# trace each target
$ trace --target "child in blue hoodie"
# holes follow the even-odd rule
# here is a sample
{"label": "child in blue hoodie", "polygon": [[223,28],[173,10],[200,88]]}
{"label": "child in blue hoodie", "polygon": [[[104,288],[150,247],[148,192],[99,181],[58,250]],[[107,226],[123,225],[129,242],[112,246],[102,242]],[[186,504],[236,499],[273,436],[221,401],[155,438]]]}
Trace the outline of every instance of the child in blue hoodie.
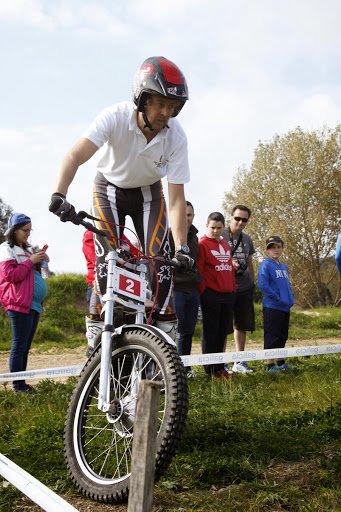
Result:
{"label": "child in blue hoodie", "polygon": [[[279,236],[270,236],[266,241],[266,252],[268,256],[260,265],[258,273],[258,287],[264,295],[263,302],[264,342],[264,349],[271,349],[284,348],[288,337],[290,310],[294,303],[294,296],[291,287],[288,270],[287,266],[279,261],[283,251],[284,243]],[[268,359],[267,372],[278,372],[282,370],[292,370],[282,357],[281,359],[277,359],[277,364],[275,364],[274,359]]]}

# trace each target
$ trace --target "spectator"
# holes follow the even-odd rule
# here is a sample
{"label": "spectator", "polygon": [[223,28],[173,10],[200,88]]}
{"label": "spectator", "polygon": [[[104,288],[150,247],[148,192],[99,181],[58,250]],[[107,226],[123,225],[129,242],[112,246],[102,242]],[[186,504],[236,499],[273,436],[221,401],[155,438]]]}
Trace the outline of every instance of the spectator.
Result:
{"label": "spectator", "polygon": [[[264,341],[264,350],[271,349],[284,348],[288,337],[290,310],[294,303],[294,298],[290,283],[288,270],[287,266],[279,261],[280,257],[282,256],[284,244],[282,240],[279,236],[270,236],[266,241],[266,250],[268,257],[260,265],[258,275],[258,286],[264,295],[263,300]],[[275,364],[274,359],[267,359],[267,372],[291,371],[290,367],[283,358],[277,359],[277,364]]]}
{"label": "spectator", "polygon": [[[9,220],[8,228],[5,233],[6,241],[0,245],[0,301],[10,318],[12,330],[12,343],[9,362],[10,372],[22,372],[26,370],[29,351],[39,321],[39,317],[42,310],[42,303],[47,293],[47,285],[40,273],[40,263],[44,260],[50,261],[44,250],[33,255],[29,250],[28,239],[32,230],[31,218],[22,213],[14,213]],[[15,393],[33,393],[35,389],[23,380],[14,380],[13,385]]]}
{"label": "spectator", "polygon": [[[235,281],[230,248],[228,243],[221,236],[224,226],[224,216],[219,212],[213,212],[208,216],[207,225],[207,234],[202,237],[199,242],[198,269],[204,280],[199,284],[200,301],[203,319],[202,346],[202,353],[219,353],[223,351],[226,336],[232,321],[235,292]],[[224,370],[224,363],[208,364],[204,366],[205,372],[213,378],[226,379],[230,376],[228,372]]]}
{"label": "spectator", "polygon": [[[250,236],[243,232],[251,216],[251,211],[247,206],[241,205],[237,205],[232,210],[229,228],[223,230],[222,235],[225,241],[229,243],[231,249],[233,265],[235,272],[236,291],[233,315],[234,331],[234,335],[236,351],[245,351],[246,331],[254,331],[255,327],[255,318],[253,296],[255,284],[254,281],[254,270],[252,256],[255,252],[252,240]],[[232,370],[238,373],[251,373],[254,371],[248,367],[246,361],[238,361],[234,363]],[[232,324],[229,333],[233,331]]]}
{"label": "spectator", "polygon": [[[198,284],[203,280],[198,272],[179,272],[176,268],[173,272],[174,294],[176,312],[178,320],[178,353],[182,356],[191,354],[192,340],[196,325],[200,300],[199,301]],[[197,269],[197,263],[199,248],[197,235],[198,231],[193,224],[194,214],[194,210],[192,204],[186,200],[187,234],[187,245],[189,249],[189,255],[194,261],[193,271]],[[174,243],[171,230],[169,236],[172,258],[175,253]],[[185,367],[188,377],[195,377],[195,373],[190,366]]]}

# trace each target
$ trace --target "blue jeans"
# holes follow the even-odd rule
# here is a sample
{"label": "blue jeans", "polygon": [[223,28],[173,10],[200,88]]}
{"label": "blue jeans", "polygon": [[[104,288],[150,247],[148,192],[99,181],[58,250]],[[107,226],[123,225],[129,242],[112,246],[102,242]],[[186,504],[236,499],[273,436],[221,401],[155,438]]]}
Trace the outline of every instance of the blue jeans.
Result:
{"label": "blue jeans", "polygon": [[88,285],[87,290],[86,297],[88,308],[90,307],[90,303],[93,287],[94,286]]}
{"label": "blue jeans", "polygon": [[[192,344],[192,338],[194,333],[197,320],[198,310],[200,301],[198,291],[196,288],[193,292],[189,293],[178,291],[174,291],[175,305],[178,322],[178,351],[179,355],[190,355]],[[190,367],[185,367],[186,371],[190,370]]]}
{"label": "blue jeans", "polygon": [[[28,355],[31,345],[39,320],[40,314],[36,311],[31,309],[28,314],[10,310],[7,311],[9,318],[10,316],[12,331],[12,343],[9,362],[10,372],[19,372],[26,371]],[[13,389],[25,389],[27,386],[24,380],[17,380],[13,382]]]}

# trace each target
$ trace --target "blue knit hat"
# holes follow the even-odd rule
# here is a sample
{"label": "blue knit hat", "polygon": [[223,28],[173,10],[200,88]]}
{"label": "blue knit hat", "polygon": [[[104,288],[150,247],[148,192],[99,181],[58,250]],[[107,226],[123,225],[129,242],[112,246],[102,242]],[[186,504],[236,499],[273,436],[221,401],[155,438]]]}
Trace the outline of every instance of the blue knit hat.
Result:
{"label": "blue knit hat", "polygon": [[10,218],[8,224],[8,228],[4,234],[4,236],[7,236],[11,229],[15,226],[22,223],[30,223],[31,221],[31,219],[26,215],[22,213],[14,213]]}

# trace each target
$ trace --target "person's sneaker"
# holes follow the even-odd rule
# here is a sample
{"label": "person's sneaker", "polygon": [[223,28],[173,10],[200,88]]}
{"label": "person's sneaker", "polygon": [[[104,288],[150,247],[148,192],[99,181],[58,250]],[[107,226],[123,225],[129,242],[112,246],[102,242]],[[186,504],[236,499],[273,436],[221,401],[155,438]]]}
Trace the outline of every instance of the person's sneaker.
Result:
{"label": "person's sneaker", "polygon": [[232,369],[233,369],[234,372],[238,373],[242,373],[244,374],[249,373],[253,373],[253,371],[252,369],[248,367],[247,363],[244,361],[240,361],[242,362],[235,362]]}
{"label": "person's sneaker", "polygon": [[281,371],[293,371],[293,369],[286,363],[283,364],[277,367]]}
{"label": "person's sneaker", "polygon": [[212,377],[212,379],[217,379],[222,380],[227,379],[233,377],[227,371],[223,369],[224,370],[220,370],[217,374],[213,374]]}
{"label": "person's sneaker", "polygon": [[194,371],[192,370],[188,370],[187,373],[187,378],[191,378],[196,377],[196,375]]}
{"label": "person's sneaker", "polygon": [[229,368],[228,364],[225,363],[224,366],[224,370],[228,373],[229,373],[230,376],[233,376],[234,375],[234,371]]}
{"label": "person's sneaker", "polygon": [[274,366],[270,368],[266,368],[267,373],[268,372],[277,373],[279,372],[279,367],[276,365],[274,365]]}

